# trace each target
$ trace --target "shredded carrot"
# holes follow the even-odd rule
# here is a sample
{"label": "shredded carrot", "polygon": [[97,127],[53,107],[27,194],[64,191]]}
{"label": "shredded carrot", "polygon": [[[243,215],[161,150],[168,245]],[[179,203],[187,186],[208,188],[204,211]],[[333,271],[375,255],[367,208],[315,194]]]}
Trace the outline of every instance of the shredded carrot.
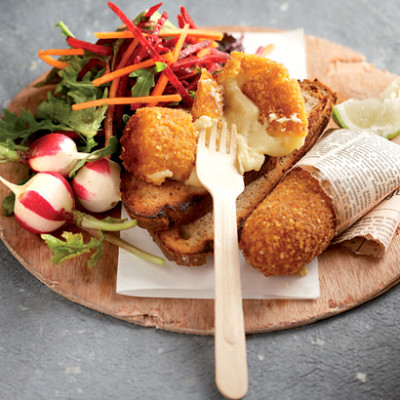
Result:
{"label": "shredded carrot", "polygon": [[[111,137],[113,136],[113,119],[115,106],[111,104],[108,108],[106,112],[104,123],[105,141],[105,145],[107,146]],[[124,67],[133,53],[139,43],[137,39],[136,39],[131,42],[126,50],[123,55],[118,65],[118,69]],[[117,78],[112,81],[109,93],[109,98],[113,98],[116,96],[120,80],[121,79]],[[104,76],[110,74],[105,74]]]}
{"label": "shredded carrot", "polygon": [[[117,15],[126,26],[134,35],[137,38],[144,48],[146,48],[151,58],[152,58],[159,62],[163,62],[161,56],[151,42],[146,39],[142,31],[124,14],[120,8],[110,1],[109,0],[108,5],[113,12]],[[193,100],[189,93],[172,70],[168,64],[167,65],[163,72],[168,78],[171,83],[182,97],[183,101],[190,107],[192,106]]]}
{"label": "shredded carrot", "polygon": [[[223,33],[218,31],[207,30],[197,29],[188,29],[187,36],[205,39],[216,40],[221,40],[223,37]],[[128,30],[124,31],[100,32],[95,32],[94,35],[99,39],[109,39],[130,38],[134,37],[133,33]],[[181,35],[183,29],[165,29],[160,31],[159,36],[162,37],[175,37]]]}
{"label": "shredded carrot", "polygon": [[[155,65],[155,61],[152,59],[148,59],[148,60],[122,68],[119,68],[92,81],[93,85],[97,86],[128,74],[134,71],[139,69],[151,67],[151,66]],[[167,63],[169,61],[173,58],[171,53],[167,53],[161,56]]]}
{"label": "shredded carrot", "polygon": [[72,105],[72,110],[77,111],[89,108],[106,105],[126,105],[140,103],[147,103],[155,101],[158,102],[167,102],[165,103],[174,102],[178,102],[182,100],[181,96],[177,94],[171,95],[154,96],[134,97],[118,97],[99,99]]}
{"label": "shredded carrot", "polygon": [[189,27],[189,26],[187,23],[182,30],[178,40],[173,50],[171,63],[174,62],[176,62],[179,56],[179,54],[182,48],[188,33]]}
{"label": "shredded carrot", "polygon": [[[177,61],[181,50],[185,41],[189,27],[187,23],[182,30],[182,32],[173,50],[172,54],[172,58],[169,64]],[[163,72],[152,92],[152,97],[160,96],[164,92],[166,85],[167,87],[168,79],[167,77]],[[149,104],[149,106],[154,106],[158,103],[156,102]]]}
{"label": "shredded carrot", "polygon": [[209,54],[211,46],[207,46],[207,47],[201,50],[197,53],[197,57],[201,58],[202,57]]}
{"label": "shredded carrot", "polygon": [[42,51],[42,53],[40,54],[47,55],[55,55],[59,56],[70,55],[84,55],[84,50],[82,49],[78,49],[72,48],[70,49],[49,49]]}
{"label": "shredded carrot", "polygon": [[130,44],[124,53],[118,65],[118,69],[119,68],[125,67],[129,59],[132,55],[137,46],[138,46],[139,42],[137,39],[134,39]]}
{"label": "shredded carrot", "polygon": [[59,69],[63,69],[67,66],[70,65],[66,62],[60,61],[55,59],[49,55],[43,54],[43,50],[39,50],[38,53],[39,57],[45,62],[51,66]]}
{"label": "shredded carrot", "polygon": [[[218,31],[209,30],[197,29],[188,29],[187,35],[191,37],[214,40],[221,40],[223,37],[223,33]],[[167,29],[163,30],[160,32],[160,36],[167,37],[172,37],[180,35],[182,32],[183,29]]]}
{"label": "shredded carrot", "polygon": [[270,44],[266,46],[265,46],[261,54],[262,57],[265,57],[273,51],[275,47],[274,44]]}

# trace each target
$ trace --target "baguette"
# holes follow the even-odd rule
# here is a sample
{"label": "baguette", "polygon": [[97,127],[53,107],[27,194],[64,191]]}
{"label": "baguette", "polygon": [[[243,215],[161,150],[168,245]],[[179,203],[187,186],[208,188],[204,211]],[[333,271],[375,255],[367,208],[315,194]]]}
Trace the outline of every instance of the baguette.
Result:
{"label": "baguette", "polygon": [[[244,192],[237,198],[237,221],[239,230],[248,217],[280,181],[282,177],[313,145],[328,124],[333,107],[336,101],[336,94],[329,88],[318,81],[303,80],[300,84],[305,102],[308,119],[308,133],[303,146],[299,149],[286,156],[280,157],[267,157],[260,172],[252,172],[247,175],[247,182]],[[205,264],[207,256],[213,249],[213,218],[211,210],[190,223],[183,225],[176,225],[164,230],[149,230],[152,236],[167,258],[181,265],[193,266]]]}

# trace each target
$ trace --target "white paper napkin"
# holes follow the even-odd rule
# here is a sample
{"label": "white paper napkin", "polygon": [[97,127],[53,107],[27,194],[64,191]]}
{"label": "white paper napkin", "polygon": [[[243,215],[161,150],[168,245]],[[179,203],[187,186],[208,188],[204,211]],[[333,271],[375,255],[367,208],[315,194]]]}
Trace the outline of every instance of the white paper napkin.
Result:
{"label": "white paper napkin", "polygon": [[[212,255],[205,266],[191,267],[180,266],[173,262],[167,261],[165,266],[159,266],[142,260],[121,249],[119,253],[116,290],[118,294],[133,296],[146,297],[189,298],[205,299],[214,298],[214,280]],[[241,256],[241,274],[243,298],[248,299],[314,299],[320,296],[317,258],[307,266],[308,274],[302,277],[266,277],[245,262]],[[284,64],[288,68],[291,78],[302,79],[307,77],[304,34],[302,29],[278,33],[245,33],[243,43],[247,53],[254,53],[260,45],[274,44],[274,49],[268,57]],[[162,253],[145,230],[136,227],[128,231],[121,232],[121,238],[144,250],[163,257]],[[124,209],[123,216],[127,216]]]}

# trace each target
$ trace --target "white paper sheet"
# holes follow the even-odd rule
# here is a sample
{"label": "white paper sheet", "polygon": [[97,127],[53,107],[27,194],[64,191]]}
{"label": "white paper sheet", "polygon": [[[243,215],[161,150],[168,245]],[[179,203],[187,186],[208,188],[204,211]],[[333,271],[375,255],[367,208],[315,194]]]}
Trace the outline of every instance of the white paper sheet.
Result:
{"label": "white paper sheet", "polygon": [[[142,260],[121,249],[119,255],[117,282],[117,294],[144,297],[202,298],[214,298],[214,281],[212,256],[209,257],[206,265],[195,267],[180,266],[168,260],[164,266],[156,265]],[[307,267],[309,273],[303,277],[266,277],[250,266],[241,258],[241,275],[243,298],[253,299],[294,298],[312,299],[319,297],[318,270],[318,264],[316,260]],[[146,230],[136,227],[127,231],[121,232],[121,238],[150,253],[163,257],[162,253]],[[122,216],[126,216],[125,210]]]}
{"label": "white paper sheet", "polygon": [[[305,45],[305,38],[303,29],[297,29],[288,31],[276,33],[262,32],[249,32],[244,34],[243,41],[243,45],[247,53],[254,54],[259,46],[273,45],[273,50],[266,56],[269,58],[285,65],[289,72],[290,78],[301,79],[307,79],[307,69]],[[240,36],[240,33],[234,33],[235,36]]]}
{"label": "white paper sheet", "polygon": [[[165,266],[158,266],[142,260],[121,249],[119,253],[116,292],[122,295],[145,297],[194,298],[203,299],[214,298],[214,280],[212,256],[210,256],[206,265],[198,267],[190,267],[180,266],[173,262],[167,261]],[[301,277],[266,277],[249,265],[241,257],[241,274],[243,298],[250,299],[316,299],[319,295],[318,261],[314,260],[307,268],[308,274]],[[260,45],[274,44],[274,49],[268,57],[284,64],[289,70],[290,76],[297,79],[307,78],[304,34],[302,30],[298,30],[279,33],[245,33],[243,42],[247,53],[254,53]],[[162,253],[145,230],[137,227],[130,230],[122,232],[120,237],[142,249],[162,257]]]}

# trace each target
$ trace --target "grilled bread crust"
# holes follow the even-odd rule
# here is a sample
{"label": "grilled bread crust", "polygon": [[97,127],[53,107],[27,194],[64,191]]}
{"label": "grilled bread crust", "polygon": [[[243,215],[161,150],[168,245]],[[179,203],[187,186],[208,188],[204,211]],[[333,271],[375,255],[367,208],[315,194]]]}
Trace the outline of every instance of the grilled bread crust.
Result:
{"label": "grilled bread crust", "polygon": [[[166,220],[170,227],[166,229],[149,229],[152,236],[167,258],[181,265],[192,266],[203,265],[206,261],[207,255],[213,251],[213,227],[212,202],[207,194],[202,195],[186,188],[185,193],[189,195],[180,197],[185,201],[174,203],[170,202],[159,207],[161,213],[167,215]],[[239,232],[243,223],[278,183],[286,172],[310,149],[325,129],[330,120],[332,109],[336,102],[336,94],[329,88],[318,81],[302,80],[300,84],[305,101],[308,118],[308,133],[304,145],[299,149],[284,157],[267,157],[260,172],[249,172],[246,177],[246,186],[244,192],[237,198],[237,220]],[[183,209],[188,215],[177,217],[171,227],[172,213],[179,215],[179,208]],[[171,198],[177,199],[175,194],[171,192]],[[183,222],[186,218],[193,221],[187,223]]]}
{"label": "grilled bread crust", "polygon": [[[161,185],[157,186],[137,178],[128,172],[123,171],[121,181],[121,191],[123,203],[130,217],[138,220],[138,225],[151,231],[157,231],[188,224],[198,219],[212,210],[212,202],[211,197],[205,189],[186,185],[179,181],[168,179]],[[329,120],[331,110],[329,106],[333,104],[336,98],[330,89],[317,81],[304,80],[299,82],[306,105],[309,125],[309,133],[305,145],[298,151],[291,154],[284,162],[289,164],[291,159],[303,154],[308,150],[307,143],[311,141],[310,137],[317,137],[319,133],[319,124]],[[247,185],[275,168],[270,166],[278,161],[266,156],[264,164],[260,170],[247,172],[244,177]]]}

